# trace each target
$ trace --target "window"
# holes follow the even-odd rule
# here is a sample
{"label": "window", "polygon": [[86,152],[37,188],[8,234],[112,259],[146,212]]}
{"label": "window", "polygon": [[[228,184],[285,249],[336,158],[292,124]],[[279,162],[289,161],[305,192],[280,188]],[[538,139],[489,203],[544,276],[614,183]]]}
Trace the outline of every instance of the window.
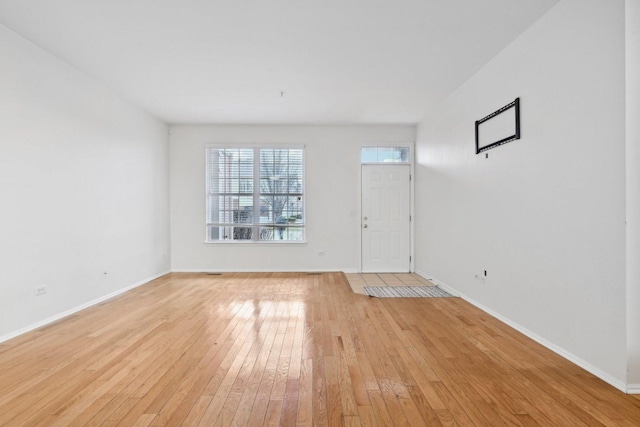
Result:
{"label": "window", "polygon": [[363,147],[361,153],[361,163],[410,163],[410,151],[409,147]]}
{"label": "window", "polygon": [[257,241],[304,241],[304,148],[248,148],[206,147],[206,224],[207,242]]}

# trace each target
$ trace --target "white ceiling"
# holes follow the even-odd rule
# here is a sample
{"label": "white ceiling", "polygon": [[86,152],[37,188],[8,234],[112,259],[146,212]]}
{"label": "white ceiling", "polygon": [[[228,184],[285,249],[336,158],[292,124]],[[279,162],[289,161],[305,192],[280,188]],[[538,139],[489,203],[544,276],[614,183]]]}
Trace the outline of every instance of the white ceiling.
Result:
{"label": "white ceiling", "polygon": [[427,111],[453,91],[559,0],[163,0],[0,0],[0,23],[11,29],[111,88],[148,112],[169,123],[416,123],[424,117]]}

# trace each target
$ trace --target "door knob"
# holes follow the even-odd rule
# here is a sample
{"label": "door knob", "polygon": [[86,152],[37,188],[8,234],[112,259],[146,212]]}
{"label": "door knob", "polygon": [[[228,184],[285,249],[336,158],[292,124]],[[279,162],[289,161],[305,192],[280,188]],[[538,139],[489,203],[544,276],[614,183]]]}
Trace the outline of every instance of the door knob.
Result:
{"label": "door knob", "polygon": [[364,223],[363,228],[368,228],[368,226],[369,225],[365,224]]}

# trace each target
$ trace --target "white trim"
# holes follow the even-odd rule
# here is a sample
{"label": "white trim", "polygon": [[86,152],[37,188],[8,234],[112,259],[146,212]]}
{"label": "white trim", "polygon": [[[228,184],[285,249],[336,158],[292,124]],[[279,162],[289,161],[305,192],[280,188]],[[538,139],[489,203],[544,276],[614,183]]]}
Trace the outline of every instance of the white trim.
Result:
{"label": "white trim", "polygon": [[111,293],[88,302],[45,319],[23,328],[0,337],[0,343],[4,342],[21,335],[49,324],[80,311],[103,302],[149,282],[172,272],[170,271],[166,271],[123,288]]}
{"label": "white trim", "polygon": [[635,383],[637,384],[628,384],[626,390],[627,394],[640,394],[640,383]]}
{"label": "white trim", "polygon": [[273,143],[265,142],[241,142],[239,143],[206,143],[204,148],[242,148],[246,149],[255,148],[264,148],[271,149],[269,148],[280,149],[304,149],[306,145],[302,144]]}
{"label": "white trim", "polygon": [[176,269],[172,270],[172,273],[204,273],[202,274],[211,273],[280,273],[278,272],[287,273],[312,273],[316,272],[327,273],[334,273],[338,272],[349,273],[358,273],[358,270],[353,268],[340,268],[318,269],[252,269],[244,269],[222,270],[203,268],[205,269]]}
{"label": "white trim", "polygon": [[631,386],[592,365],[564,349],[536,334],[515,322],[507,318],[467,296],[453,289],[444,283],[422,272],[416,271],[416,273],[424,278],[429,280],[448,292],[458,296],[495,318],[499,320],[533,340],[566,359],[606,382],[612,386],[625,393],[631,393]]}
{"label": "white trim", "polygon": [[430,281],[447,292],[455,297],[460,297],[464,299],[467,299],[462,296],[455,290],[443,283],[437,280],[421,271],[415,271],[414,273]]}
{"label": "white trim", "polygon": [[220,240],[218,241],[213,241],[209,242],[205,241],[203,244],[207,246],[212,245],[254,245],[290,245],[288,244],[297,245],[304,245],[309,244],[307,240],[294,241],[292,240],[236,240]]}

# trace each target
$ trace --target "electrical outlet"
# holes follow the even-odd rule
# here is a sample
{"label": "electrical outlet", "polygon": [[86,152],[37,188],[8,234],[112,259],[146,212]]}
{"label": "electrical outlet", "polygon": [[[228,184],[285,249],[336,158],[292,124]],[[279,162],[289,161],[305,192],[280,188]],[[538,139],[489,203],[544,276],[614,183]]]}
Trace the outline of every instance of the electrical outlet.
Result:
{"label": "electrical outlet", "polygon": [[46,294],[47,290],[48,289],[44,286],[39,287],[35,288],[35,294],[36,296],[40,296],[44,294]]}

